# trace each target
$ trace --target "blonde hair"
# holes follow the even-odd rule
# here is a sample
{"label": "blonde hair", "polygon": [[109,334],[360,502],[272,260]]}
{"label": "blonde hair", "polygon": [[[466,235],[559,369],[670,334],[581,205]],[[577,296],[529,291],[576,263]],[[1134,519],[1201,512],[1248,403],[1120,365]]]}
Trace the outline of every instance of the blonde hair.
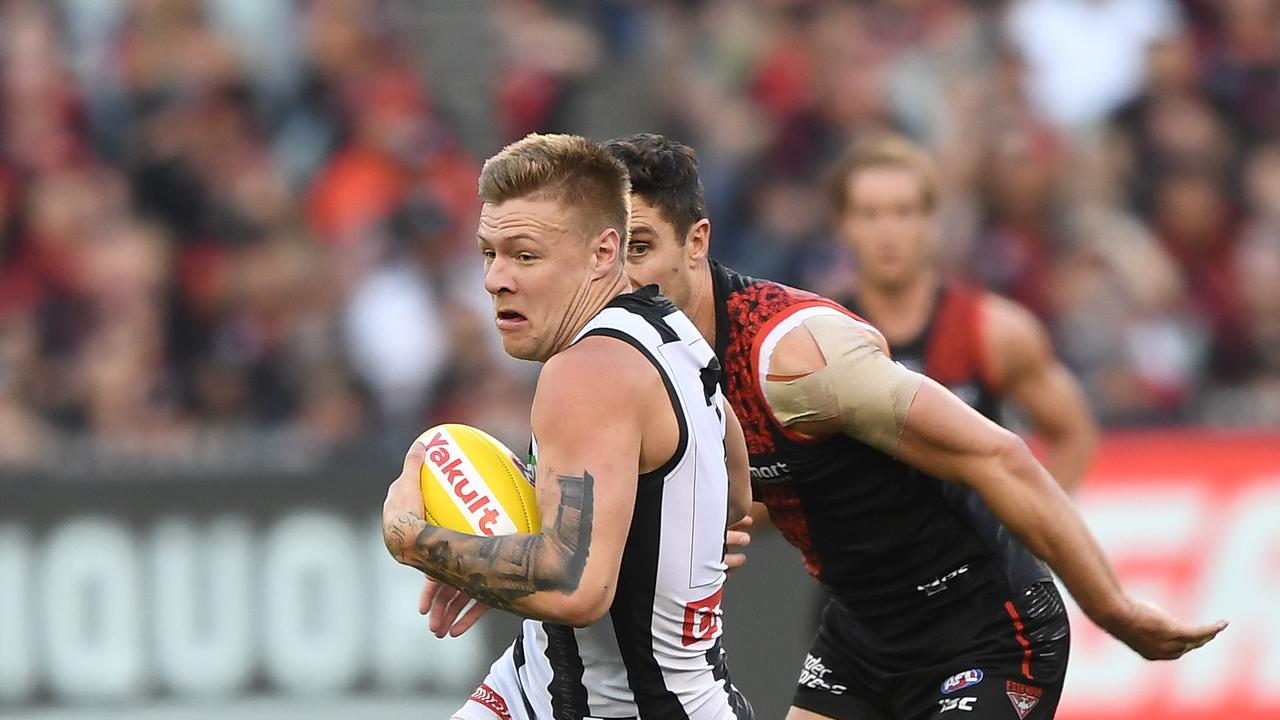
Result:
{"label": "blonde hair", "polygon": [[577,224],[591,238],[608,227],[616,230],[625,249],[627,239],[630,207],[630,183],[627,168],[600,145],[586,138],[561,134],[530,134],[504,148],[485,162],[479,177],[479,196],[482,202],[494,204],[517,198],[550,199],[560,202],[566,210],[579,215]]}
{"label": "blonde hair", "polygon": [[856,141],[841,155],[831,172],[828,189],[832,208],[838,215],[847,208],[850,182],[858,173],[868,168],[899,167],[913,172],[920,182],[923,202],[927,211],[932,212],[937,206],[939,194],[939,179],[935,164],[924,150],[904,137],[894,134],[881,134]]}

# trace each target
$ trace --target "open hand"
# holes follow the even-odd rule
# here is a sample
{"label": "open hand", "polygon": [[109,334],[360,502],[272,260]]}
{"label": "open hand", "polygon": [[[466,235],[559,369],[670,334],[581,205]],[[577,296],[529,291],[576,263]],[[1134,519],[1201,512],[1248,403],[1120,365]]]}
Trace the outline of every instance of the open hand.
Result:
{"label": "open hand", "polygon": [[1148,660],[1172,660],[1206,644],[1229,625],[1225,619],[1206,625],[1192,625],[1181,622],[1154,605],[1144,602],[1133,602],[1127,617],[1110,630],[1112,634]]}
{"label": "open hand", "polygon": [[473,598],[457,588],[428,577],[419,598],[419,613],[429,616],[429,630],[438,638],[460,636],[470,629],[490,607],[477,601],[463,614],[463,610]]}

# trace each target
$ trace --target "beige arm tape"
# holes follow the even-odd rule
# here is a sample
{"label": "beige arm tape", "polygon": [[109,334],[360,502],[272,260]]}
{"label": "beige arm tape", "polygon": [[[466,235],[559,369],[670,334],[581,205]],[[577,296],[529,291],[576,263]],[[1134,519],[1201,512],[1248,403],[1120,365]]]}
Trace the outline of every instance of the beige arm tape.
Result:
{"label": "beige arm tape", "polygon": [[844,433],[895,457],[911,404],[922,382],[922,376],[894,362],[848,317],[829,314],[808,318],[801,324],[811,333],[826,361],[825,366],[801,378],[783,381],[764,380],[765,396],[779,422],[786,428],[801,423],[837,419]]}

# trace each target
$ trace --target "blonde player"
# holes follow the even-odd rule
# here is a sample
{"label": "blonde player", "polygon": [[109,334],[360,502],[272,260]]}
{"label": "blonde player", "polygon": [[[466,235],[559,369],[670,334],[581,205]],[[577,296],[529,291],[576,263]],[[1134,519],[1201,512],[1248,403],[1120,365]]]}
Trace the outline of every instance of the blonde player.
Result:
{"label": "blonde player", "polygon": [[[460,592],[525,618],[521,634],[454,718],[464,720],[559,718],[751,719],[752,709],[730,681],[721,647],[720,594],[725,575],[723,553],[726,524],[744,515],[749,501],[744,440],[719,390],[719,365],[712,350],[692,323],[652,287],[632,293],[624,269],[630,194],[627,170],[598,145],[580,137],[532,134],[487,160],[480,177],[481,215],[477,235],[503,347],[514,357],[544,362],[531,412],[541,533],[494,537],[470,536],[426,524],[418,480],[425,448],[417,442],[407,455],[402,475],[391,485],[384,510],[384,537],[394,557],[449,585],[444,594]],[[725,456],[737,470],[732,489]]]}

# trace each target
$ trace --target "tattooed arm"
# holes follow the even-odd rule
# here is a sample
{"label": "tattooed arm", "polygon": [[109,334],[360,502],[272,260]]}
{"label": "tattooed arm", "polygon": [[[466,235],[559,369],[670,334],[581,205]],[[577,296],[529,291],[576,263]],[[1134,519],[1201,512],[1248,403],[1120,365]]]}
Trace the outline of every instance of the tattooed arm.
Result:
{"label": "tattooed arm", "polygon": [[395,558],[488,605],[527,617],[583,627],[603,616],[611,604],[634,505],[638,473],[659,466],[674,451],[679,431],[659,377],[648,361],[624,344],[608,338],[590,338],[552,358],[543,369],[533,404],[532,422],[539,449],[537,486],[542,532],[492,537],[473,536],[433,526],[422,520],[422,503],[418,481],[424,450],[416,444],[407,457],[403,473],[392,486],[384,510],[384,540]]}

